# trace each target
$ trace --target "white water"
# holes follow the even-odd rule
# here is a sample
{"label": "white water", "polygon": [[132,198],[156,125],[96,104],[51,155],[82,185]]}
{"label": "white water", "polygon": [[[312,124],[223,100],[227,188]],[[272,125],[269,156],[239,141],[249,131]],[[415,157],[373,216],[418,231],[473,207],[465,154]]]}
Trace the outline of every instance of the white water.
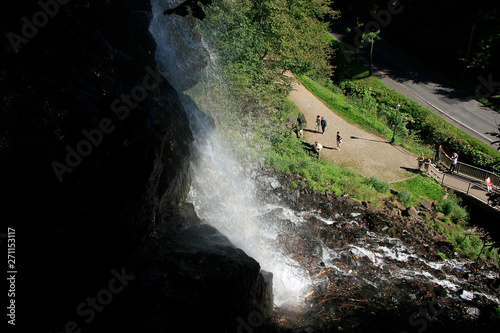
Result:
{"label": "white water", "polygon": [[[188,198],[194,205],[197,213],[203,221],[215,227],[230,239],[233,244],[258,261],[262,269],[273,273],[273,284],[274,301],[277,306],[301,304],[304,296],[307,292],[310,281],[307,273],[292,259],[282,254],[276,237],[282,231],[270,226],[264,214],[277,208],[266,204],[265,198],[260,197],[251,176],[252,165],[247,163],[243,165],[229,153],[230,150],[216,132],[211,130],[190,101],[182,96],[183,104],[187,111],[198,157],[191,165],[193,178]],[[183,18],[175,15],[163,16],[162,12],[167,8],[171,8],[176,2],[168,0],[152,0],[153,12],[154,16],[149,29],[158,44],[156,55],[162,73],[180,94],[192,84],[191,80],[196,77],[195,72],[206,64],[207,55],[193,25],[189,18]]]}

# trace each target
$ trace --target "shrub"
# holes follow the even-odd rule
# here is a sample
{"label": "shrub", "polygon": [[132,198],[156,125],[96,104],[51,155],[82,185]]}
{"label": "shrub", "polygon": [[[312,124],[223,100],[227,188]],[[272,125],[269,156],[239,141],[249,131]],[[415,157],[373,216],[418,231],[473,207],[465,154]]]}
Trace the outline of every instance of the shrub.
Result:
{"label": "shrub", "polygon": [[402,203],[405,207],[409,207],[412,203],[414,199],[413,200],[413,196],[411,193],[408,189],[405,188],[399,192],[397,196],[397,200]]}
{"label": "shrub", "polygon": [[436,204],[436,210],[446,215],[452,222],[457,223],[461,221],[467,221],[469,217],[468,213],[464,207],[460,206],[461,200],[460,198],[453,194],[450,194],[448,198],[444,200],[442,200]]}
{"label": "shrub", "polygon": [[372,186],[377,192],[382,193],[388,193],[390,189],[390,187],[388,183],[380,180],[375,177],[371,177],[366,180],[366,184]]}

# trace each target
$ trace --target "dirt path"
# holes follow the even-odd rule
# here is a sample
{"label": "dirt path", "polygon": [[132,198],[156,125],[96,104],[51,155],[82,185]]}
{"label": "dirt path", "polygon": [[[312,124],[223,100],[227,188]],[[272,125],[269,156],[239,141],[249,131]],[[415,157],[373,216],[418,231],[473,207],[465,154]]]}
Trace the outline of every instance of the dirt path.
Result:
{"label": "dirt path", "polygon": [[[356,125],[352,125],[331,110],[301,84],[296,83],[289,97],[304,114],[307,121],[307,125],[304,130],[305,140],[313,144],[316,140],[324,146],[320,153],[320,157],[340,166],[344,166],[365,176],[375,176],[379,179],[389,182],[395,182],[407,179],[415,175],[402,168],[409,168],[413,169],[417,167],[416,156],[398,146],[393,146],[386,140],[367,132]],[[315,121],[317,114],[327,119],[327,126],[324,135],[315,131]],[[343,139],[341,150],[336,150],[336,131],[339,131]]]}

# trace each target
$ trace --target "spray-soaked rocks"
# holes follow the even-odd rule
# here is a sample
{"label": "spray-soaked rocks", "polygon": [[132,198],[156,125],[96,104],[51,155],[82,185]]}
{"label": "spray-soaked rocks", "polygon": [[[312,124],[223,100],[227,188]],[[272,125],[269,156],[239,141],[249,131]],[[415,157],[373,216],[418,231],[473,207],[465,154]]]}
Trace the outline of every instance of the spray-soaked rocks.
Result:
{"label": "spray-soaked rocks", "polygon": [[[429,228],[425,221],[436,216],[432,202],[423,202],[421,206],[407,209],[390,196],[380,197],[381,203],[360,202],[328,192],[322,193],[309,189],[298,175],[281,175],[270,171],[270,178],[277,178],[281,186],[273,188],[269,180],[266,187],[279,198],[286,198],[286,194],[300,191],[295,213],[300,220],[293,228],[279,234],[277,240],[299,265],[308,271],[312,281],[309,292],[304,297],[305,309],[300,315],[300,323],[297,322],[297,312],[292,319],[286,309],[275,309],[275,316],[280,323],[279,328],[287,327],[292,332],[298,327],[311,329],[316,332],[327,332],[331,327],[349,332],[374,331],[406,331],[426,328],[430,331],[438,331],[451,328],[455,331],[464,332],[469,331],[477,324],[478,316],[482,316],[481,327],[492,329],[496,324],[484,314],[493,312],[499,303],[498,292],[494,285],[500,278],[499,268],[480,259],[474,261],[453,250],[453,244],[444,241],[444,236]],[[280,190],[285,192],[280,195],[275,193]]]}

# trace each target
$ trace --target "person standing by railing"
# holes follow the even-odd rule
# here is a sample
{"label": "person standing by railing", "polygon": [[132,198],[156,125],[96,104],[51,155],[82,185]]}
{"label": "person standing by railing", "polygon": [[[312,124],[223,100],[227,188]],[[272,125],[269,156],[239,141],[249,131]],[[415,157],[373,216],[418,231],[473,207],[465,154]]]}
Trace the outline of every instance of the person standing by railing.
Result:
{"label": "person standing by railing", "polygon": [[437,166],[438,168],[438,164],[440,161],[442,148],[442,145],[439,145],[438,149],[436,151],[435,157],[434,159],[436,168]]}
{"label": "person standing by railing", "polygon": [[457,172],[456,167],[457,169],[458,159],[458,154],[455,152],[454,152],[451,158],[451,160],[450,173]]}
{"label": "person standing by railing", "polygon": [[447,155],[445,151],[441,149],[440,148],[440,152],[442,150],[442,151],[446,156],[447,158],[451,160],[451,164],[449,170],[450,173],[453,173],[453,171],[457,172],[458,158],[458,153],[455,152],[453,153],[451,158]]}
{"label": "person standing by railing", "polygon": [[422,171],[422,167],[424,164],[424,155],[423,153],[417,158],[418,164],[418,170],[421,171]]}

